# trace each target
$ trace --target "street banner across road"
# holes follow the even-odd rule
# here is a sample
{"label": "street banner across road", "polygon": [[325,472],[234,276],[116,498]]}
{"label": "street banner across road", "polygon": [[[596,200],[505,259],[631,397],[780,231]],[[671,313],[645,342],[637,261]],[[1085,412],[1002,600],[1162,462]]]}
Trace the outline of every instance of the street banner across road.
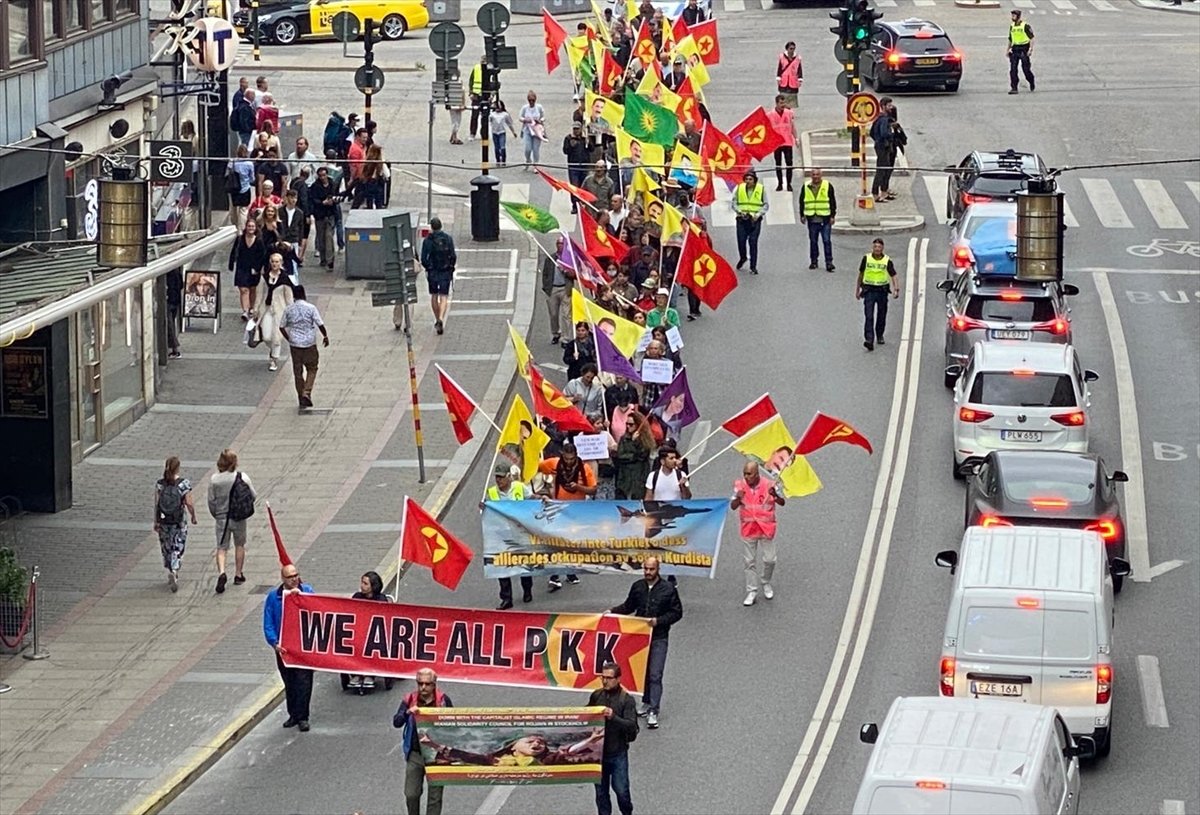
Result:
{"label": "street banner across road", "polygon": [[651,556],[659,557],[663,574],[713,577],[727,510],[726,498],[669,502],[645,501],[485,501],[482,523],[484,546],[484,576],[494,578],[551,573],[568,568],[616,574],[640,574],[642,559]]}
{"label": "street banner across road", "polygon": [[564,708],[437,708],[419,708],[416,719],[429,784],[446,785],[481,785],[595,783],[600,780],[605,721],[602,707]]}
{"label": "street banner across road", "polygon": [[546,614],[408,605],[315,594],[291,593],[284,597],[281,631],[282,659],[287,666],[334,672],[411,678],[421,668],[432,668],[442,680],[541,688],[590,689],[600,688],[599,674],[604,663],[611,661],[622,666],[622,685],[631,692],[641,692],[651,632],[648,622],[640,618],[605,614]]}

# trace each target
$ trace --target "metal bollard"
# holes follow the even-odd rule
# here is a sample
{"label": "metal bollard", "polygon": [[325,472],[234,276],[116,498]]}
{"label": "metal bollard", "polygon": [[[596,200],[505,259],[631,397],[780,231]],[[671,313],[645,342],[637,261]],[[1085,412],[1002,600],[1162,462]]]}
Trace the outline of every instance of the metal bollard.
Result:
{"label": "metal bollard", "polygon": [[33,593],[32,627],[33,641],[32,651],[23,655],[24,659],[35,660],[47,659],[50,655],[48,651],[42,650],[39,639],[39,624],[37,580],[40,574],[40,567],[35,565],[33,569],[32,581]]}
{"label": "metal bollard", "polygon": [[0,682],[0,694],[6,693],[12,690],[12,687],[6,683]]}

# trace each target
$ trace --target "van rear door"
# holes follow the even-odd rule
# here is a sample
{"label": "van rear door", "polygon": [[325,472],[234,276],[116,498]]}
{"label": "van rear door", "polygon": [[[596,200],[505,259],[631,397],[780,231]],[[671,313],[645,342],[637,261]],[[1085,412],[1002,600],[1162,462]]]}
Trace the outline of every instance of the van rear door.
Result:
{"label": "van rear door", "polygon": [[1097,653],[1095,607],[1092,597],[1082,601],[1049,593],[1043,616],[1044,639],[1042,657],[1042,703],[1064,711],[1086,709],[1096,704],[1096,669]]}
{"label": "van rear door", "polygon": [[964,597],[962,617],[960,621],[956,666],[958,695],[977,698],[1000,698],[1035,704],[1043,704],[1042,682],[1043,600],[1040,592],[1025,592],[1018,596]]}

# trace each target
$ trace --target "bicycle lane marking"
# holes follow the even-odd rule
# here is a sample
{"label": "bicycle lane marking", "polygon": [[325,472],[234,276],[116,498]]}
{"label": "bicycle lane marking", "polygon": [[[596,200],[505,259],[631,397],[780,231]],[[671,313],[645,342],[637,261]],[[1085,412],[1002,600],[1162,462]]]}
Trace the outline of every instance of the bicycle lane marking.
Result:
{"label": "bicycle lane marking", "polygon": [[1184,240],[1176,241],[1154,238],[1149,244],[1126,246],[1126,252],[1134,257],[1147,258],[1154,258],[1161,257],[1167,253],[1183,256],[1200,257],[1200,242]]}

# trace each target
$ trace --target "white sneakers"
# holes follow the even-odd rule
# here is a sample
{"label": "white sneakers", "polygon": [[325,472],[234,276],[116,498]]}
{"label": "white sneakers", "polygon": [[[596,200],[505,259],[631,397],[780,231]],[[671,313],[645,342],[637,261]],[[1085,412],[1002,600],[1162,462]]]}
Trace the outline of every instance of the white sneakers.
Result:
{"label": "white sneakers", "polygon": [[[746,595],[743,602],[743,606],[748,607],[754,605],[756,601],[758,592],[755,590],[750,590]],[[764,582],[761,585],[764,598],[767,600],[773,599],[775,595],[773,588],[770,583]]]}
{"label": "white sneakers", "polygon": [[756,601],[757,595],[757,591],[749,591],[746,596],[743,602],[743,605],[748,607],[753,605]]}
{"label": "white sneakers", "polygon": [[272,358],[269,363],[269,371],[278,371],[278,364],[276,360]]}
{"label": "white sneakers", "polygon": [[774,595],[774,590],[770,583],[764,582],[762,585],[762,589],[765,599],[769,600],[773,599]]}

